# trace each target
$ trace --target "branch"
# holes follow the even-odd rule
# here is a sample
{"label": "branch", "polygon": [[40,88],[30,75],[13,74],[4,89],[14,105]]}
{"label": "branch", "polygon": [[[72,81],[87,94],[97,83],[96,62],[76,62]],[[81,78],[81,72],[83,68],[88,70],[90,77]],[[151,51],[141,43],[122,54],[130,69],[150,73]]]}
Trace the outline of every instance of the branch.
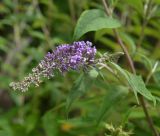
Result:
{"label": "branch", "polygon": [[[115,38],[116,36],[118,42],[126,56],[126,57],[131,68],[133,73],[136,74],[136,72],[133,61],[131,58],[127,49],[123,43],[123,42],[120,36],[119,35],[118,31],[115,29],[113,29],[113,31],[115,35]],[[152,131],[154,135],[155,136],[159,136],[158,132],[157,131],[154,127],[153,121],[151,117],[150,117],[147,109],[146,104],[144,100],[144,97],[141,95],[139,95],[139,99],[144,112],[149,126]],[[102,2],[104,6],[106,12],[108,16],[112,16],[111,11],[107,4],[105,0],[102,0]]]}

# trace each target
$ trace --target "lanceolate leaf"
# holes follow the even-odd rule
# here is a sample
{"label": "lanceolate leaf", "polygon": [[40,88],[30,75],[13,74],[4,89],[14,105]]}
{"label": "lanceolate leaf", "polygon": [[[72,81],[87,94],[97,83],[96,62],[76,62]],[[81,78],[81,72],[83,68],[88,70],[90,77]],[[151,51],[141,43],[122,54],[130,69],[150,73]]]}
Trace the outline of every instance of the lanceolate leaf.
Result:
{"label": "lanceolate leaf", "polygon": [[129,52],[130,50],[132,54],[135,54],[136,50],[136,46],[134,41],[132,37],[129,37],[131,36],[126,33],[121,32],[120,34],[123,40],[128,47],[129,48]]}
{"label": "lanceolate leaf", "polygon": [[106,96],[105,96],[101,107],[99,111],[99,113],[97,119],[97,123],[99,123],[102,118],[103,118],[104,114],[117,104],[122,98],[124,98],[125,95],[126,97],[127,92],[126,88],[119,86],[111,86],[107,85],[109,86],[105,89],[109,90],[109,91]]}
{"label": "lanceolate leaf", "polygon": [[123,69],[119,66],[116,64],[111,62],[111,65],[116,69],[119,74],[125,78],[128,84],[133,91],[136,97],[137,101],[138,101],[137,93],[139,93],[145,97],[145,98],[154,102],[154,104],[156,103],[156,99],[155,98],[146,87],[144,82],[141,76],[138,76],[131,73]]}
{"label": "lanceolate leaf", "polygon": [[143,0],[126,0],[124,1],[138,12],[140,12],[138,13],[142,15],[143,13],[143,9],[144,11],[143,6]]}
{"label": "lanceolate leaf", "polygon": [[58,135],[58,131],[57,128],[58,128],[56,115],[54,115],[54,113],[50,111],[46,112],[44,116],[42,118],[42,124],[45,132],[47,136],[57,136]]}
{"label": "lanceolate leaf", "polygon": [[134,106],[128,109],[124,115],[124,117],[121,123],[122,127],[125,127],[126,123],[127,124],[129,117],[132,112],[136,107],[136,105],[134,105]]}
{"label": "lanceolate leaf", "polygon": [[85,93],[91,86],[94,81],[95,78],[89,77],[89,75],[81,74],[75,82],[72,87],[67,99],[66,108],[67,112],[68,112],[70,108],[74,101]]}
{"label": "lanceolate leaf", "polygon": [[146,87],[144,82],[141,76],[139,76],[132,74],[128,72],[127,72],[129,80],[128,81],[133,90],[139,93],[149,100],[153,101],[155,105],[156,102],[156,99],[155,98],[149,91]]}
{"label": "lanceolate leaf", "polygon": [[91,9],[93,10],[87,10],[82,13],[79,19],[75,28],[73,39],[74,37],[74,41],[75,40],[79,39],[81,36],[90,31],[95,31],[106,28],[116,28],[121,26],[120,22],[117,20],[107,16],[103,10],[95,9]]}

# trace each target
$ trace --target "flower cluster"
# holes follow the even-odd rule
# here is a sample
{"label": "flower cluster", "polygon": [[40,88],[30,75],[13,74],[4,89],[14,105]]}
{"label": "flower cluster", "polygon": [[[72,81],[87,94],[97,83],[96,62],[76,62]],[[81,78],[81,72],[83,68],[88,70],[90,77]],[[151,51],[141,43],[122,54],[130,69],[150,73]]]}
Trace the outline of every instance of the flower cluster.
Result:
{"label": "flower cluster", "polygon": [[25,77],[23,81],[19,82],[14,82],[10,83],[10,86],[15,90],[19,90],[24,91],[28,90],[31,84],[38,86],[41,81],[40,79],[41,77],[45,77],[50,78],[54,76],[54,71],[56,70],[61,71],[59,72],[63,74],[66,72],[72,69],[74,70],[78,70],[82,69],[84,70],[88,68],[89,66],[94,65],[95,61],[96,48],[94,47],[92,47],[92,43],[88,41],[87,42],[81,41],[77,42],[75,42],[71,45],[67,44],[64,44],[59,46],[53,51],[48,53],[44,58],[38,65],[38,66],[32,69],[32,73]]}

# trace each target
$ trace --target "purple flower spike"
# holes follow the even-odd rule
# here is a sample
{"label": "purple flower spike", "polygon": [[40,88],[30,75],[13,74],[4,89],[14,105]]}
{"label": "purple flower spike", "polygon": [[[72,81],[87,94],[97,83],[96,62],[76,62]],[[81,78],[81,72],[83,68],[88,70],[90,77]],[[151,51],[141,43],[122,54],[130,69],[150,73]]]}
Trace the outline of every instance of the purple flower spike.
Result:
{"label": "purple flower spike", "polygon": [[87,42],[83,41],[77,41],[79,42],[74,42],[72,45],[66,44],[61,45],[56,48],[56,50],[47,53],[47,54],[44,58],[38,65],[37,67],[32,69],[32,73],[28,75],[30,76],[25,77],[23,81],[15,83],[15,82],[10,83],[10,86],[15,90],[27,91],[31,84],[38,86],[41,81],[40,80],[41,77],[47,77],[48,79],[54,76],[54,70],[58,70],[59,72],[63,74],[68,71],[72,69],[72,70],[76,70],[85,69],[90,66],[95,64],[95,60],[96,48],[94,47],[92,47],[92,43],[88,41]]}

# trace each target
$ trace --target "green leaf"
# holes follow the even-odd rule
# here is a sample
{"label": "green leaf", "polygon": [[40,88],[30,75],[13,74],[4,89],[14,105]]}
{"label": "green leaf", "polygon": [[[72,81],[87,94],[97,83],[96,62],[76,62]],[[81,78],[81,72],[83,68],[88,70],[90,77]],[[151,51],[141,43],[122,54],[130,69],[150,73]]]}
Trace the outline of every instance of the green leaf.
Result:
{"label": "green leaf", "polygon": [[156,71],[153,76],[154,76],[154,79],[157,84],[160,85],[160,71]]}
{"label": "green leaf", "polygon": [[116,63],[110,62],[111,66],[112,67],[117,70],[116,73],[118,73],[121,78],[128,79],[128,77],[124,69],[123,69],[118,65]]}
{"label": "green leaf", "polygon": [[152,62],[150,58],[142,53],[140,52],[136,52],[135,55],[134,60],[141,63],[150,71],[151,70],[153,66],[152,67]]}
{"label": "green leaf", "polygon": [[160,97],[155,96],[156,99],[159,103],[160,101]]}
{"label": "green leaf", "polygon": [[125,43],[129,48],[129,49],[133,55],[136,51],[136,46],[134,41],[132,37],[129,35],[125,33],[122,33],[121,31],[120,35]]}
{"label": "green leaf", "polygon": [[93,9],[91,10],[87,10],[82,13],[79,19],[75,28],[74,35],[73,37],[75,41],[76,40],[80,38],[80,37],[86,33],[91,31],[95,31],[106,28],[117,28],[121,26],[120,22],[117,20],[107,16],[104,11],[97,9]]}
{"label": "green leaf", "polygon": [[[126,72],[125,73],[125,69],[124,71],[120,66],[116,64],[111,62],[110,65],[111,63],[111,67],[112,65],[114,69],[119,70],[117,72],[119,76],[121,79],[122,82],[124,79],[128,82],[126,83],[129,84],[129,78]],[[137,95],[137,91],[136,91],[133,89],[134,94],[138,103],[139,103],[138,96]]]}
{"label": "green leaf", "polygon": [[26,126],[25,124],[26,128],[26,132],[29,133],[33,130],[35,129],[37,121],[38,121],[39,115],[35,113],[31,113],[33,114],[28,115],[26,119]]}
{"label": "green leaf", "polygon": [[126,123],[127,124],[129,117],[132,112],[136,107],[136,105],[132,106],[134,107],[129,108],[125,114],[123,119],[121,123],[121,126],[124,127],[125,127]]}
{"label": "green leaf", "polygon": [[45,40],[45,36],[42,32],[30,30],[28,30],[30,35],[33,37],[37,38],[41,40]]}
{"label": "green leaf", "polygon": [[123,1],[125,2],[129,5],[135,9],[141,14],[143,14],[143,9],[144,11],[143,6],[143,0],[127,0]]}
{"label": "green leaf", "polygon": [[8,120],[4,118],[1,118],[0,125],[0,136],[13,136],[13,131],[10,125]]}
{"label": "green leaf", "polygon": [[6,51],[7,53],[7,49],[8,49],[6,45],[7,44],[7,40],[4,38],[0,36],[0,50]]}
{"label": "green leaf", "polygon": [[154,102],[154,105],[156,103],[156,99],[155,98],[151,93],[150,91],[149,93],[149,91],[146,87],[144,82],[141,76],[139,76],[132,74],[128,72],[127,71],[128,77],[128,81],[133,90],[139,93],[145,97],[145,98]]}
{"label": "green leaf", "polygon": [[66,108],[67,112],[68,112],[72,104],[76,99],[84,94],[91,86],[94,80],[95,79],[91,78],[87,75],[81,74],[75,82],[72,87],[67,99]]}
{"label": "green leaf", "polygon": [[97,117],[97,121],[98,125],[99,123],[107,111],[108,111],[115,105],[123,98],[124,98],[124,95],[125,97],[128,91],[126,90],[127,89],[121,86],[115,86],[107,85],[107,88],[105,89],[109,90],[109,91],[106,96],[105,96],[101,107],[99,111],[99,113]]}
{"label": "green leaf", "polygon": [[98,41],[108,48],[112,49],[113,51],[117,51],[119,48],[120,50],[120,48],[117,43],[116,43],[112,40],[108,38],[104,37],[102,37],[98,39]]}
{"label": "green leaf", "polygon": [[123,69],[119,66],[116,64],[111,62],[110,64],[117,70],[118,74],[120,74],[120,76],[122,76],[126,79],[127,83],[133,91],[136,97],[138,103],[138,100],[137,93],[139,93],[145,97],[145,98],[154,102],[154,104],[156,103],[156,99],[155,98],[146,87],[144,82],[141,76],[138,76],[131,73]]}
{"label": "green leaf", "polygon": [[113,36],[113,32],[112,29],[101,29],[103,30],[96,31],[94,36],[94,40],[97,41],[101,38],[105,36],[106,34],[109,35]]}
{"label": "green leaf", "polygon": [[57,136],[58,134],[58,127],[56,117],[53,113],[54,112],[49,111],[46,113],[45,114],[42,119],[42,123],[44,124],[42,124],[44,129],[47,136]]}

